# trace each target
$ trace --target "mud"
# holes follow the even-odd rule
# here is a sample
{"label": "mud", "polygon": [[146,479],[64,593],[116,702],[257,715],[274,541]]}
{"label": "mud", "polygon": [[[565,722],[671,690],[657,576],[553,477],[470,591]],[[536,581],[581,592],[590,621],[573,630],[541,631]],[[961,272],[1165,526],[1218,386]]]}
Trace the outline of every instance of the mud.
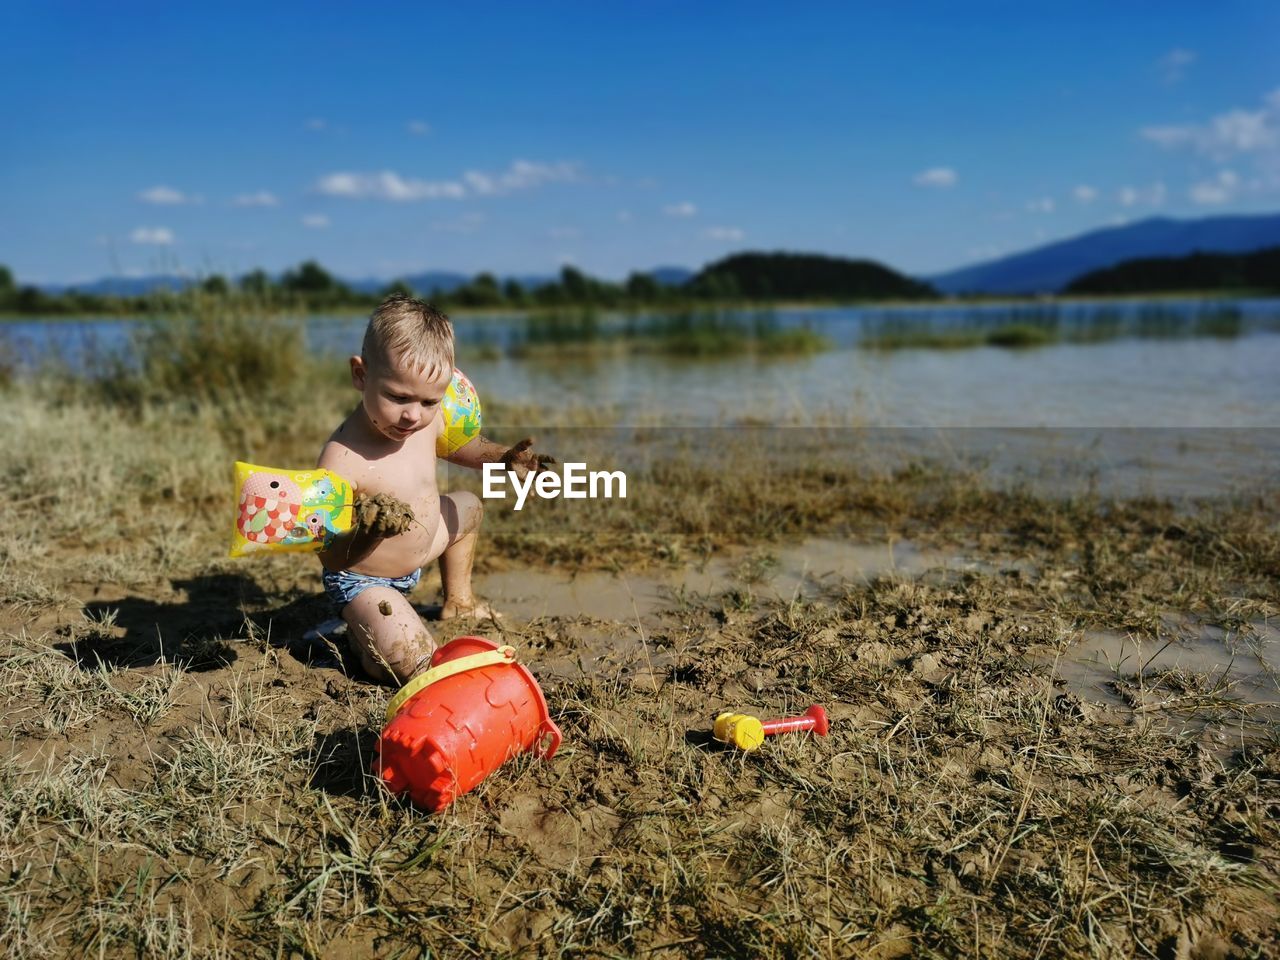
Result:
{"label": "mud", "polygon": [[531,448],[534,442],[533,437],[526,437],[516,443],[503,454],[500,461],[507,472],[516,472],[522,481],[528,473],[536,473],[557,463],[555,457],[548,455],[535,453]]}
{"label": "mud", "polygon": [[[820,597],[846,581],[863,583],[888,575],[918,576],[930,570],[961,572],[992,569],[990,564],[962,553],[927,548],[908,540],[872,544],[830,537],[810,538],[796,544],[727,551],[704,562],[671,568],[609,573],[594,571],[571,573],[525,567],[493,571],[479,576],[476,589],[500,611],[524,618],[581,616],[605,619],[634,619],[679,607],[685,597],[716,595],[743,588],[761,599],[780,600]],[[426,573],[428,589],[438,587],[438,578]]]}
{"label": "mud", "polygon": [[369,495],[357,494],[354,505],[354,523],[357,530],[373,537],[384,538],[395,536],[406,532],[411,529],[416,520],[410,506],[392,495],[384,493]]}
{"label": "mud", "polygon": [[[0,893],[14,908],[0,920],[0,941],[12,955],[593,956],[717,957],[886,956],[1273,956],[1280,950],[1280,745],[1266,720],[1277,647],[1276,540],[1251,524],[1246,535],[1113,513],[1094,526],[1091,516],[1050,515],[1011,544],[987,530],[971,549],[933,548],[911,540],[818,540],[721,550],[700,564],[614,574],[507,568],[477,574],[476,591],[508,614],[504,622],[448,627],[513,645],[539,680],[565,742],[552,762],[518,756],[439,817],[385,794],[368,771],[390,690],[369,681],[346,644],[294,642],[330,613],[314,569],[287,556],[179,581],[158,564],[132,584],[60,583],[62,599],[14,598],[0,604],[0,699],[10,744],[0,757]],[[782,735],[747,755],[714,743],[710,726],[722,709],[768,718],[800,713],[812,702],[828,709],[830,736]],[[428,602],[439,585],[428,577],[413,599]],[[408,667],[410,641],[389,660]],[[1098,667],[1087,687],[1072,670]]]}
{"label": "mud", "polygon": [[[1138,718],[1163,723],[1181,735],[1192,737],[1226,755],[1249,741],[1265,739],[1280,728],[1280,626],[1263,620],[1243,620],[1228,628],[1206,623],[1186,614],[1166,610],[1153,637],[1131,631],[1089,630],[1052,666],[1068,689],[1112,715],[1130,723]],[[1046,656],[1039,661],[1048,667],[1050,658]]]}

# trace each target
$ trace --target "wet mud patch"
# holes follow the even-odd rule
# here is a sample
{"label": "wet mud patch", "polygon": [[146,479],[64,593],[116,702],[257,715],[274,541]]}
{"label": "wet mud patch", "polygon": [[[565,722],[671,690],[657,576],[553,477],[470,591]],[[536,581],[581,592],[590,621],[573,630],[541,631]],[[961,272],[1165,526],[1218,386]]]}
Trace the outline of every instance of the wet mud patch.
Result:
{"label": "wet mud patch", "polygon": [[1173,734],[1195,737],[1208,747],[1228,754],[1250,740],[1264,739],[1280,727],[1280,628],[1266,620],[1242,620],[1223,627],[1185,614],[1166,611],[1156,618],[1151,635],[1119,630],[1088,630],[1059,657],[1041,656],[1038,661],[1047,665],[1056,659],[1056,675],[1069,692],[1114,722],[1156,724]]}

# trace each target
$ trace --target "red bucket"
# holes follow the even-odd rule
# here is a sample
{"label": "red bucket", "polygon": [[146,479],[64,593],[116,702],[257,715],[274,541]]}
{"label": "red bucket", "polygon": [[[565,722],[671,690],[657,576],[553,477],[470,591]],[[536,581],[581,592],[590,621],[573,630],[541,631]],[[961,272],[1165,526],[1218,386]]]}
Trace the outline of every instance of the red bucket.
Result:
{"label": "red bucket", "polygon": [[414,678],[392,699],[387,712],[388,720],[378,740],[374,771],[395,795],[408,791],[414,803],[435,813],[475,786],[508,759],[531,749],[547,760],[553,756],[561,741],[561,733],[552,720],[538,683],[526,667],[516,662],[514,648],[500,647],[484,638],[464,635],[435,650],[431,670]]}

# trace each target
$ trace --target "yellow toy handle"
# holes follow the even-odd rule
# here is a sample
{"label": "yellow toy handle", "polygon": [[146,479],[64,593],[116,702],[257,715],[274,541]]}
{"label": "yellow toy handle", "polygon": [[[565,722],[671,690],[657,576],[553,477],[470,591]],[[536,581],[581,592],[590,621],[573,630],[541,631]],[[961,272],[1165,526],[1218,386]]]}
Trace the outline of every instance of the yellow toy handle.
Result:
{"label": "yellow toy handle", "polygon": [[388,723],[409,698],[435,682],[457,674],[487,666],[515,662],[516,652],[514,647],[507,645],[496,649],[450,660],[431,668],[408,681],[392,698],[387,707],[385,718]]}

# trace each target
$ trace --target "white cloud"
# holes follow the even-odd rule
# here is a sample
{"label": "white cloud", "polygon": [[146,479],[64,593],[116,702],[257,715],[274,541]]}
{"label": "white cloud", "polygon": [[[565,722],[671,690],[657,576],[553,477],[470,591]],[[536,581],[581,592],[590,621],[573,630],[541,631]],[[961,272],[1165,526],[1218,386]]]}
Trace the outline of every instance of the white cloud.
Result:
{"label": "white cloud", "polygon": [[175,241],[175,236],[169,228],[163,227],[137,227],[130,234],[130,239],[133,243],[143,245],[157,245],[161,246],[172,245]]}
{"label": "white cloud", "polygon": [[491,195],[497,193],[499,188],[497,182],[491,175],[476,171],[468,171],[462,176],[468,186],[477,195]]}
{"label": "white cloud", "polygon": [[745,233],[741,228],[731,227],[716,226],[707,228],[703,233],[707,238],[720,241],[739,242],[745,238]]}
{"label": "white cloud", "polygon": [[632,213],[628,210],[619,210],[616,214],[617,223],[629,223],[632,219]]}
{"label": "white cloud", "polygon": [[324,229],[331,225],[329,217],[323,214],[310,214],[303,217],[301,221],[304,226],[313,229]]}
{"label": "white cloud", "polygon": [[1139,130],[1140,136],[1166,149],[1189,148],[1197,153],[1221,162],[1238,155],[1251,154],[1275,159],[1280,153],[1280,89],[1264,97],[1262,106],[1258,109],[1234,108],[1219,114],[1202,124],[1148,126]]}
{"label": "white cloud", "polygon": [[1121,187],[1117,192],[1117,201],[1124,207],[1146,206],[1159,207],[1164,204],[1167,194],[1166,186],[1159,181],[1147,187],[1141,188],[1130,186]]}
{"label": "white cloud", "polygon": [[934,188],[950,188],[958,182],[958,175],[954,169],[947,167],[934,167],[921,172],[913,178],[913,182],[918,186]]}
{"label": "white cloud", "polygon": [[536,187],[550,182],[570,182],[580,178],[576,165],[565,162],[546,164],[516,159],[506,170],[498,174],[490,174],[478,171],[466,171],[462,177],[475,195],[497,195]]}
{"label": "white cloud", "polygon": [[455,181],[429,181],[403,178],[392,170],[373,174],[363,174],[342,172],[326,175],[316,185],[317,191],[325,195],[361,199],[381,199],[399,202],[444,198],[457,199],[466,196],[467,190],[462,184]]}
{"label": "white cloud", "polygon": [[268,191],[262,190],[256,192],[237,195],[232,201],[235,206],[246,207],[274,207],[279,205],[280,201],[276,196]]}
{"label": "white cloud", "polygon": [[326,130],[328,126],[327,120],[321,118],[311,118],[305,122],[305,128],[314,132],[320,132]]}
{"label": "white cloud", "polygon": [[1214,179],[1193,184],[1189,191],[1189,196],[1192,202],[1201,205],[1214,205],[1226,203],[1233,199],[1240,184],[1240,179],[1234,171],[1228,169],[1220,170]]}
{"label": "white cloud", "polygon": [[1098,191],[1092,186],[1082,184],[1076,186],[1073,191],[1073,195],[1078,202],[1087,204],[1092,202],[1098,197]]}
{"label": "white cloud", "polygon": [[697,215],[697,206],[690,202],[685,201],[683,202],[667,205],[663,207],[663,211],[667,216],[679,218],[688,218]]}
{"label": "white cloud", "polygon": [[1055,208],[1055,203],[1053,199],[1049,197],[1044,197],[1029,201],[1026,205],[1027,212],[1048,214],[1053,212]]}
{"label": "white cloud", "polygon": [[1276,147],[1280,133],[1276,125],[1277,118],[1264,111],[1233,110],[1213,118],[1209,128],[1208,141],[1214,151],[1228,155],[1261,151]]}
{"label": "white cloud", "polygon": [[136,196],[140,201],[157,205],[174,205],[197,204],[203,199],[197,195],[189,195],[179,190],[163,185],[158,185],[139,192]]}
{"label": "white cloud", "polygon": [[441,199],[461,199],[468,196],[494,196],[537,187],[550,182],[570,182],[580,179],[578,166],[565,162],[546,164],[516,159],[504,172],[466,171],[460,180],[430,181],[403,177],[392,170],[370,174],[343,172],[328,174],[317,182],[315,189],[322,194],[357,199],[379,199],[400,202]]}
{"label": "white cloud", "polygon": [[1164,55],[1158,63],[1163,80],[1167,83],[1172,84],[1181,80],[1186,69],[1199,58],[1195,51],[1179,48],[1174,48]]}
{"label": "white cloud", "polygon": [[431,127],[426,122],[419,120],[411,120],[407,122],[406,127],[409,133],[416,136],[423,136],[431,133]]}
{"label": "white cloud", "polygon": [[552,239],[578,239],[581,235],[581,230],[573,227],[553,227],[548,229],[547,236]]}

